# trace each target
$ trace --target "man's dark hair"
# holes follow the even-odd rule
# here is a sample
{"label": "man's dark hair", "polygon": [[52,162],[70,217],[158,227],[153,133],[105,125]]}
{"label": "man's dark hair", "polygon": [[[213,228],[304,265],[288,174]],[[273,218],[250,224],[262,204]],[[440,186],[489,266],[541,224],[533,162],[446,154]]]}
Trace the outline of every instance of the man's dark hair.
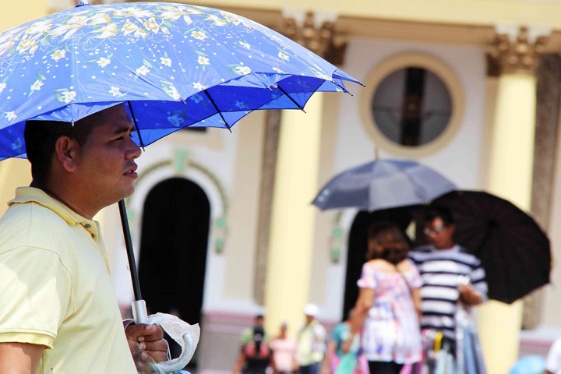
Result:
{"label": "man's dark hair", "polygon": [[446,207],[441,205],[433,205],[428,207],[425,213],[425,220],[424,218],[425,223],[433,222],[432,221],[437,218],[440,218],[445,226],[447,226],[455,223],[454,217],[450,210]]}
{"label": "man's dark hair", "polygon": [[368,238],[375,248],[369,248],[367,255],[367,260],[378,258],[383,259],[395,265],[402,261],[408,257],[409,245],[401,229],[395,224],[387,222],[380,223],[376,223],[370,226],[368,234]]}
{"label": "man's dark hair", "polygon": [[24,134],[27,156],[31,164],[31,171],[34,185],[43,186],[47,183],[47,178],[50,172],[52,157],[55,151],[55,143],[60,137],[67,136],[77,141],[80,146],[84,145],[94,126],[91,126],[99,116],[99,112],[82,119],[73,124],[68,122],[54,121],[28,120],[25,127]]}

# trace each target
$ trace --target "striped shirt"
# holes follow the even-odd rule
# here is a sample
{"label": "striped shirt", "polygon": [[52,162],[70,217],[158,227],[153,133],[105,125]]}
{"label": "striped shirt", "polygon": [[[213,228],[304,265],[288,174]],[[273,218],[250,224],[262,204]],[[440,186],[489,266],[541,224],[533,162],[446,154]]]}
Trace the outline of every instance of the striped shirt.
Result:
{"label": "striped shirt", "polygon": [[485,280],[485,272],[479,260],[473,255],[467,252],[464,248],[457,245],[450,249],[436,249],[431,245],[419,247],[410,252],[409,256],[415,264],[420,272],[423,284],[421,291],[422,301],[421,305],[422,311],[421,328],[441,331],[448,338],[455,340],[455,317],[459,295],[458,287],[463,283],[461,276],[468,276],[473,287],[486,301],[487,289],[487,284]]}

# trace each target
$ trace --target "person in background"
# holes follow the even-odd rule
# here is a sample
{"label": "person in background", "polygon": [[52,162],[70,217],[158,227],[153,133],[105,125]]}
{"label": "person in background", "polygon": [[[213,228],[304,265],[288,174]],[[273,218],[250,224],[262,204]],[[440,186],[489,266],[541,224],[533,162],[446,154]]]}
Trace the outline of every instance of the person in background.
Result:
{"label": "person in background", "polygon": [[357,283],[360,289],[350,324],[350,333],[342,348],[343,352],[348,352],[356,335],[362,331],[361,346],[368,363],[370,374],[399,374],[405,364],[413,364],[420,361],[422,352],[419,318],[421,278],[415,266],[407,257],[409,247],[402,232],[396,225],[388,223],[379,223],[369,227],[367,261],[363,266],[361,277]]}
{"label": "person in background", "polygon": [[326,374],[330,373],[334,374],[339,372],[348,371],[348,367],[343,360],[343,365],[340,365],[342,358],[346,355],[351,355],[347,359],[352,360],[353,370],[354,374],[368,374],[368,365],[366,360],[362,353],[360,346],[360,333],[355,335],[349,351],[345,354],[343,351],[343,345],[349,337],[350,333],[350,322],[355,310],[351,308],[348,319],[337,324],[333,329],[327,344],[327,349],[322,369],[322,374]]}
{"label": "person in background", "polygon": [[233,369],[233,374],[266,374],[268,368],[272,368],[276,374],[276,368],[273,353],[271,349],[264,340],[264,330],[262,326],[255,326],[252,330],[253,331],[251,341],[243,345],[238,356],[238,358]]}
{"label": "person in background", "polygon": [[27,121],[24,136],[33,179],[30,187],[19,187],[0,223],[0,373],[67,373],[80,372],[96,374],[114,373],[125,374],[137,374],[134,358],[146,360],[166,361],[168,348],[161,327],[130,323],[124,326],[111,281],[107,257],[100,233],[100,225],[92,219],[100,210],[131,195],[134,190],[133,184],[137,177],[135,160],[142,153],[132,139],[133,125],[124,105],[120,104],[88,116],[74,123],[47,121]]}
{"label": "person in background", "polygon": [[447,347],[452,356],[456,356],[456,334],[458,306],[459,302],[468,307],[482,304],[487,298],[487,284],[485,278],[485,272],[478,258],[473,255],[454,241],[455,221],[450,210],[442,206],[430,206],[425,213],[425,232],[429,245],[417,247],[408,254],[419,270],[423,285],[421,289],[421,307],[422,311],[421,328],[432,335],[439,334],[443,337],[440,343],[440,347]]}
{"label": "person in background", "polygon": [[318,374],[323,361],[326,347],[326,330],[317,319],[319,312],[319,308],[314,304],[307,304],[304,309],[305,319],[305,323],[298,333],[297,341],[298,349],[298,361],[301,374]]}
{"label": "person in background", "polygon": [[254,317],[253,325],[243,330],[240,336],[240,345],[242,346],[252,341],[255,327],[260,327],[264,330],[263,341],[268,342],[268,336],[264,328],[264,315],[259,314]]}
{"label": "person in background", "polygon": [[548,352],[546,359],[546,368],[543,374],[561,374],[561,338],[557,338],[553,343]]}
{"label": "person in background", "polygon": [[292,374],[298,372],[297,349],[297,344],[296,339],[289,336],[287,332],[288,328],[287,323],[283,322],[280,327],[280,331],[279,335],[270,341],[270,346],[273,351],[275,364],[278,374]]}

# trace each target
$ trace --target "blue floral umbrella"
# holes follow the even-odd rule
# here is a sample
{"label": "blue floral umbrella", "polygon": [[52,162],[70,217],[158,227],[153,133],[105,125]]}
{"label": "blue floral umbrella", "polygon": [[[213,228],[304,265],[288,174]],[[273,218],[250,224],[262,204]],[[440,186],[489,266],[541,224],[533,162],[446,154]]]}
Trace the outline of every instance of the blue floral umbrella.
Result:
{"label": "blue floral umbrella", "polygon": [[26,157],[22,136],[25,120],[32,119],[74,122],[90,114],[116,104],[126,102],[140,133],[139,145],[147,145],[170,133],[189,126],[229,128],[251,111],[261,109],[302,109],[314,92],[346,92],[344,81],[358,82],[320,57],[280,34],[255,22],[228,12],[204,7],[181,4],[145,2],[102,5],[85,5],[50,15],[0,33],[0,160],[12,157]]}
{"label": "blue floral umbrella", "polygon": [[[253,110],[272,109],[302,109],[314,92],[347,92],[343,82],[359,82],[303,47],[278,33],[257,23],[231,13],[205,7],[171,3],[146,2],[97,5],[82,4],[75,8],[48,16],[0,33],[0,160],[12,157],[26,157],[23,135],[25,121],[30,119],[74,122],[96,112],[125,102],[137,129],[137,143],[143,147],[183,127],[216,127],[230,129],[235,123]],[[133,307],[137,321],[145,321],[147,317],[140,290],[124,202],[119,203],[136,302]],[[155,367],[157,372],[172,372],[184,366],[190,355],[186,350],[181,358]]]}

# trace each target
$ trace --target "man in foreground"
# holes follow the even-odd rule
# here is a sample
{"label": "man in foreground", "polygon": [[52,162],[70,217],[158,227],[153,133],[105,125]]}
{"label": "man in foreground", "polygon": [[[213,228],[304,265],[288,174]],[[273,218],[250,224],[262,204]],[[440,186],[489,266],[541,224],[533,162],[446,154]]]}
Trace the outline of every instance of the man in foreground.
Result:
{"label": "man in foreground", "polygon": [[146,359],[147,355],[158,362],[167,359],[167,346],[160,326],[132,325],[124,329],[109,275],[108,261],[100,234],[99,224],[92,219],[101,209],[131,195],[134,190],[133,183],[137,177],[135,159],[140,156],[140,149],[131,139],[133,126],[124,106],[118,105],[89,116],[74,124],[57,122],[27,121],[25,135],[28,158],[31,164],[33,181],[31,187],[17,188],[15,199],[9,203],[9,209],[0,221],[0,373],[42,373],[51,374],[81,372],[95,374],[119,373],[124,374],[137,372],[131,352]]}

